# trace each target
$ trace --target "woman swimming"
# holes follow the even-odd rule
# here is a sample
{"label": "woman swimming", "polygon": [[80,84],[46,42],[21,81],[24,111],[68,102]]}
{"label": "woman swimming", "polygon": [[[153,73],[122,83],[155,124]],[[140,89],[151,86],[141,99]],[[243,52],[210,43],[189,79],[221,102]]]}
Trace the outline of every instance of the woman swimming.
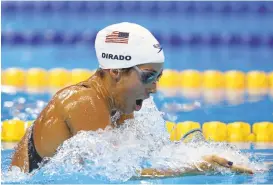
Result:
{"label": "woman swimming", "polygon": [[[11,166],[18,166],[23,172],[31,172],[42,165],[45,157],[50,158],[57,152],[57,148],[66,140],[77,134],[80,131],[94,131],[111,126],[114,128],[117,124],[122,124],[124,120],[133,118],[133,112],[141,109],[143,100],[148,99],[151,93],[155,93],[157,89],[156,85],[158,80],[162,74],[164,60],[165,60],[163,51],[154,36],[145,28],[136,24],[128,23],[122,23],[109,26],[98,32],[95,43],[95,49],[99,64],[99,68],[93,76],[86,80],[77,84],[67,87],[57,92],[35,121],[18,144],[12,159]],[[143,169],[140,175],[148,176],[177,175],[197,171],[201,169],[210,170],[214,164],[223,166],[235,171],[240,172],[252,173],[252,170],[243,167],[235,166],[232,162],[214,155],[203,157],[205,162],[183,171],[177,171],[169,170],[161,171],[157,169]]]}

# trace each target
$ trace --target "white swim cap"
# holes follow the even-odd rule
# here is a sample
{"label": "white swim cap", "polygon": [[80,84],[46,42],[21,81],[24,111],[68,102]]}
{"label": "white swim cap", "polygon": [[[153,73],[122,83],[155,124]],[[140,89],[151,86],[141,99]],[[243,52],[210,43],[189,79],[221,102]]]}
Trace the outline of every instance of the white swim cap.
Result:
{"label": "white swim cap", "polygon": [[122,23],[114,24],[107,27],[98,32],[95,42],[95,48],[100,68],[105,69],[116,69],[127,68],[138,65],[148,63],[164,63],[164,54],[162,49],[159,43],[149,30],[139,25],[132,23],[124,22]]}

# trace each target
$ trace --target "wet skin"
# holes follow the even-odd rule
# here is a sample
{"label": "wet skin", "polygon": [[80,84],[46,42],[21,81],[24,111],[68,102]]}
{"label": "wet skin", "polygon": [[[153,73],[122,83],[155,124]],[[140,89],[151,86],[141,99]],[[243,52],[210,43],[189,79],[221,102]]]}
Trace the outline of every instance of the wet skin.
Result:
{"label": "wet skin", "polygon": [[[117,119],[117,124],[122,124],[124,120],[133,118],[133,111],[138,110],[141,105],[137,105],[137,100],[143,100],[148,98],[151,93],[155,93],[157,89],[157,80],[146,84],[141,81],[140,73],[133,69],[125,74],[118,70],[105,70],[105,75],[102,79],[97,73],[87,80],[75,85],[67,87],[57,92],[35,121],[33,128],[34,143],[38,154],[42,157],[51,157],[55,154],[58,147],[66,140],[77,134],[80,131],[95,131],[99,129],[103,129],[109,126],[114,127],[111,121],[111,116],[117,111],[123,113],[118,121]],[[215,155],[202,156],[205,161],[194,165],[188,169],[178,170],[166,169],[168,170],[148,169],[143,169],[139,174],[143,177],[151,177],[174,176],[192,173],[199,173],[201,168],[204,171],[212,171],[214,166],[222,166],[230,169],[235,172],[252,174],[254,172],[251,169],[233,164],[232,162]],[[29,172],[28,149],[28,145],[30,128],[18,144],[12,159],[11,166],[18,166],[23,172]],[[139,66],[139,69],[157,73],[159,78],[162,68],[162,64],[147,64]]]}
{"label": "wet skin", "polygon": [[[124,120],[133,118],[133,113],[136,109],[136,100],[140,99],[143,100],[149,98],[150,93],[156,93],[156,81],[146,84],[142,83],[139,73],[136,70],[132,69],[126,74],[119,70],[105,70],[105,74],[103,78],[96,73],[87,80],[65,88],[56,93],[48,104],[42,111],[34,123],[33,128],[33,135],[35,148],[41,157],[51,157],[55,154],[58,147],[66,140],[77,134],[80,131],[95,131],[99,129],[104,129],[108,126],[114,126],[111,122],[111,116],[117,111],[121,112],[121,117],[117,120],[117,124],[122,124]],[[11,166],[18,166],[23,172],[29,172],[28,145],[30,130],[29,128],[25,135],[16,147],[12,160]],[[160,63],[155,63],[153,64],[146,64],[138,66],[141,70],[153,71],[159,74],[162,70],[163,65]]]}

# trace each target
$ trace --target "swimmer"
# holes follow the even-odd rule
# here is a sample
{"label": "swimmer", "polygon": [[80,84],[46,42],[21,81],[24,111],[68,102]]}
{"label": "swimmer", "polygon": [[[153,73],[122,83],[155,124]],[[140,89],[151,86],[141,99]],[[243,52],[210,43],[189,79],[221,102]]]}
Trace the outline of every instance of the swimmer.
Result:
{"label": "swimmer", "polygon": [[[95,131],[110,126],[114,129],[117,125],[121,124],[127,119],[133,119],[133,111],[139,111],[144,100],[157,91],[157,82],[163,73],[164,54],[162,49],[155,37],[145,28],[139,25],[127,22],[111,25],[98,32],[95,42],[95,49],[99,65],[98,70],[89,79],[62,89],[55,94],[26,133],[15,149],[10,167],[15,166],[19,167],[24,172],[29,173],[41,167],[44,163],[43,159],[53,157],[63,142],[77,134],[80,131]],[[201,169],[205,171],[209,170],[211,165],[217,164],[239,172],[253,173],[249,169],[241,167],[237,167],[225,159],[213,155],[203,157],[207,163],[202,163],[197,167],[184,171],[179,172],[181,174]],[[176,175],[178,172],[170,170],[164,172],[153,169],[144,169],[140,174],[144,176],[151,175]]]}

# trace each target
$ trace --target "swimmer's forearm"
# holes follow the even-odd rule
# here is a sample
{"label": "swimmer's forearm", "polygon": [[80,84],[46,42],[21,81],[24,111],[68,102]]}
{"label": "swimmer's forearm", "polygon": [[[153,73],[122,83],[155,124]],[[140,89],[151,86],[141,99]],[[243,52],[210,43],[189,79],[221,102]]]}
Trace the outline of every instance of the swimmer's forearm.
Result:
{"label": "swimmer's forearm", "polygon": [[143,169],[140,173],[140,176],[143,177],[164,177],[179,176],[189,174],[196,174],[201,172],[196,168],[185,168],[182,170],[175,170],[169,169],[165,170],[161,170],[150,168],[145,168],[147,169]]}
{"label": "swimmer's forearm", "polygon": [[[199,174],[204,172],[213,171],[213,166],[205,162],[201,162],[188,168],[184,168],[180,170],[175,170],[169,169],[165,170],[161,170],[150,168],[143,169],[140,173],[140,177],[170,177],[175,176],[190,175]],[[244,173],[253,174],[253,171],[250,169],[243,167],[235,165],[234,165],[230,167],[231,171],[235,172]]]}
{"label": "swimmer's forearm", "polygon": [[160,170],[149,168],[145,169],[143,169],[140,174],[141,177],[159,177],[174,176],[177,174],[178,174],[178,173],[172,170]]}

